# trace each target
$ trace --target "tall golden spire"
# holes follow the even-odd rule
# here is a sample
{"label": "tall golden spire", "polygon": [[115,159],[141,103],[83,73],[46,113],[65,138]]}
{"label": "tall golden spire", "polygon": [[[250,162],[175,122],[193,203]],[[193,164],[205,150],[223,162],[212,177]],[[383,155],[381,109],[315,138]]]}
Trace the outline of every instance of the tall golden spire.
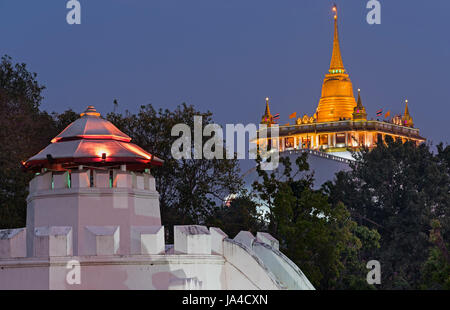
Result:
{"label": "tall golden spire", "polygon": [[331,59],[329,72],[332,73],[345,73],[342,71],[345,71],[340,50],[339,40],[338,29],[338,24],[337,7],[335,4],[333,7],[333,12],[335,13],[334,18],[334,31],[333,46],[332,57]]}
{"label": "tall golden spire", "polygon": [[325,76],[323,83],[321,97],[316,112],[317,118],[317,122],[328,122],[352,119],[354,110],[356,103],[353,93],[352,83],[343,65],[339,42],[338,29],[337,7],[333,5],[334,19],[334,29],[333,48],[329,71]]}

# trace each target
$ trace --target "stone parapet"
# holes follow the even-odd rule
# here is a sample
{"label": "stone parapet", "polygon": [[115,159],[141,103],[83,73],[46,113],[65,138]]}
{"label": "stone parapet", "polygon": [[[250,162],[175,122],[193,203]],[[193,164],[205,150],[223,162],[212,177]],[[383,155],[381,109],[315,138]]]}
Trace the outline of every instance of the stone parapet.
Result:
{"label": "stone parapet", "polygon": [[49,226],[45,227],[36,227],[34,230],[34,244],[33,251],[34,257],[42,257],[65,256],[69,256],[73,255],[72,227],[62,226]]}
{"label": "stone parapet", "polygon": [[209,231],[205,226],[195,225],[184,225],[182,226],[174,226],[174,246],[175,254],[211,254],[211,235]]}
{"label": "stone parapet", "polygon": [[17,229],[12,229],[0,230],[0,258],[9,258],[26,257],[26,228],[19,228]]}

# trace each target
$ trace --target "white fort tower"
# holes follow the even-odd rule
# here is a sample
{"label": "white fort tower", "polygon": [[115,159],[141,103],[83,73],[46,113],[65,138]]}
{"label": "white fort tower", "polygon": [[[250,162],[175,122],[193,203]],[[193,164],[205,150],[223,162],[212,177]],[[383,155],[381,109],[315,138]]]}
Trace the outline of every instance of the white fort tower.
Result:
{"label": "white fort tower", "polygon": [[232,240],[218,228],[194,225],[174,227],[174,245],[165,245],[164,228],[161,224],[158,193],[155,188],[155,180],[150,172],[152,166],[162,165],[163,161],[130,142],[130,138],[101,116],[91,105],[79,118],[52,140],[50,145],[24,163],[25,168],[37,174],[30,183],[28,201],[26,228],[0,230],[0,289],[274,289],[314,289],[301,270],[278,250],[278,241],[266,233],[257,233],[256,237],[249,232],[242,231]]}

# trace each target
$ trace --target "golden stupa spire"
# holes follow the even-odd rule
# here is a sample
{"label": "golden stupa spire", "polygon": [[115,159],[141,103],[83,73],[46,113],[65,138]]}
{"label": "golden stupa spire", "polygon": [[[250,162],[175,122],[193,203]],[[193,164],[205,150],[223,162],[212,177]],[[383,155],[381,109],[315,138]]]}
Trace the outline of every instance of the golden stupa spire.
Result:
{"label": "golden stupa spire", "polygon": [[332,9],[335,14],[334,19],[334,33],[333,46],[332,57],[331,59],[329,72],[332,73],[344,73],[345,69],[344,69],[340,48],[339,41],[338,28],[337,7],[335,4]]}
{"label": "golden stupa spire", "polygon": [[332,56],[330,66],[329,73],[325,75],[325,78],[323,82],[321,97],[316,112],[317,118],[317,122],[327,122],[352,119],[354,110],[356,103],[353,92],[352,84],[348,74],[345,70],[343,65],[339,42],[337,22],[338,22],[336,5],[335,4],[331,10],[335,13],[334,20],[334,35]]}

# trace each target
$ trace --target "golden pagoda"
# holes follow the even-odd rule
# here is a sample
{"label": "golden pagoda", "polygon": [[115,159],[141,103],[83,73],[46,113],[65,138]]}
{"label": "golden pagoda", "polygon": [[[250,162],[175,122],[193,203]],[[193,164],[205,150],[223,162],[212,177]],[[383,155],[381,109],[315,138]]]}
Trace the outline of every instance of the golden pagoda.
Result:
{"label": "golden pagoda", "polygon": [[336,121],[344,119],[351,119],[354,108],[356,105],[355,99],[353,95],[353,90],[351,81],[343,65],[339,42],[338,31],[338,26],[337,9],[335,5],[333,8],[334,14],[334,29],[333,48],[329,71],[325,76],[323,83],[321,97],[316,112],[317,122],[323,122]]}
{"label": "golden pagoda", "polygon": [[[257,143],[270,142],[272,146],[277,145],[280,151],[300,149],[318,150],[323,152],[332,153],[337,156],[348,157],[350,150],[356,150],[362,147],[372,148],[385,141],[386,136],[405,141],[413,141],[418,145],[426,140],[419,135],[419,129],[414,128],[412,117],[409,112],[407,99],[403,117],[398,115],[390,119],[378,120],[368,120],[366,110],[362,103],[360,89],[358,89],[358,98],[355,102],[352,84],[348,74],[344,67],[339,43],[337,7],[333,5],[334,19],[334,28],[333,45],[330,66],[323,82],[321,96],[315,113],[312,117],[305,114],[297,119],[295,123],[279,126],[279,138],[271,137],[271,129],[268,130],[266,142],[259,139]],[[273,126],[275,122],[269,108],[268,98],[266,98],[266,108],[261,123]],[[391,114],[387,113],[385,118]]]}

